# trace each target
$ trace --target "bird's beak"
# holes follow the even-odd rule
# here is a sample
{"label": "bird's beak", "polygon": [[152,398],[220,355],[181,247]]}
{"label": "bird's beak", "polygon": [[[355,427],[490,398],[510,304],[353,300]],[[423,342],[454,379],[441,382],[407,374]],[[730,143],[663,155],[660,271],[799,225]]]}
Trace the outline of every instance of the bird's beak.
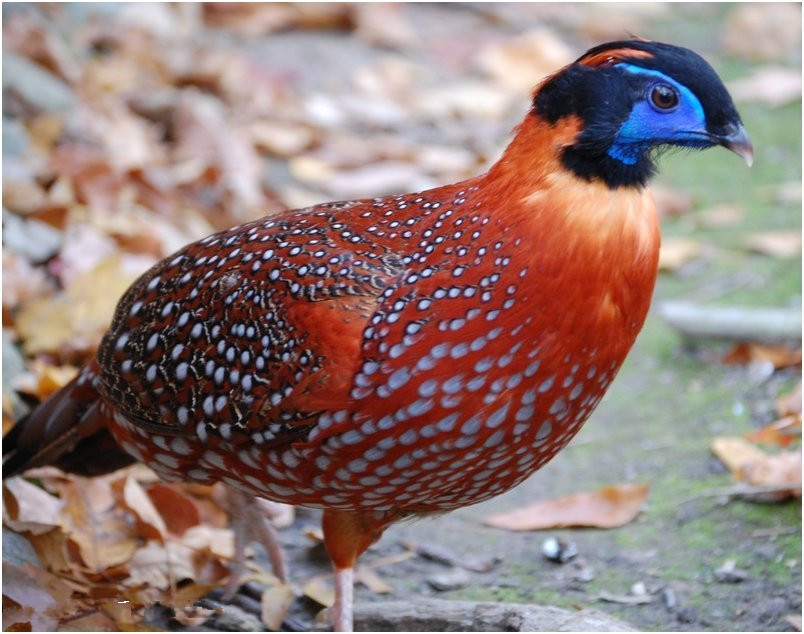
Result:
{"label": "bird's beak", "polygon": [[743,158],[749,167],[753,164],[753,146],[743,126],[740,124],[727,127],[727,133],[718,137],[719,144],[734,152]]}

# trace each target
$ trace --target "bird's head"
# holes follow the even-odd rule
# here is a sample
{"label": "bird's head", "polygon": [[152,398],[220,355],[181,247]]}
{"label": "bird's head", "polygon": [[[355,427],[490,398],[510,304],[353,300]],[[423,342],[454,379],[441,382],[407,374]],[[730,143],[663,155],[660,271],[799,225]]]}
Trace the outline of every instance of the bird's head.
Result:
{"label": "bird's head", "polygon": [[743,157],[750,166],[752,159],[752,147],[730,95],[712,67],[700,56],[687,49],[667,44],[635,39],[604,44],[591,49],[577,60],[543,82],[534,95],[533,114],[556,126],[569,117],[581,121],[581,132],[562,151],[562,163],[579,176],[589,180],[601,179],[610,187],[643,185],[654,171],[653,158],[656,150],[672,146],[699,149],[722,145]]}

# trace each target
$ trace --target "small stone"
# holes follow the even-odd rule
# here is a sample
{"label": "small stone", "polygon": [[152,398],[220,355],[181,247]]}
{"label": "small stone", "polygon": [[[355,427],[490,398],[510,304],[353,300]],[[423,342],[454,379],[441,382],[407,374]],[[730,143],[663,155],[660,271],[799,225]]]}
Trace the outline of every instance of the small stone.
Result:
{"label": "small stone", "polygon": [[76,98],[73,92],[67,84],[37,64],[11,51],[6,50],[3,55],[2,66],[2,85],[4,93],[8,90],[12,90],[37,110],[52,113],[61,113],[73,110],[76,104]]}
{"label": "small stone", "polygon": [[466,571],[460,568],[455,569],[428,577],[427,582],[435,591],[447,591],[459,589],[464,587],[470,582],[470,576]]}
{"label": "small stone", "polygon": [[648,592],[646,587],[644,583],[640,581],[632,585],[630,590],[632,595],[637,596],[647,596]]}
{"label": "small stone", "polygon": [[43,222],[34,219],[26,220],[10,212],[3,215],[3,241],[4,247],[21,255],[33,263],[42,263],[51,258],[61,247],[63,236],[62,232]]}
{"label": "small stone", "polygon": [[3,117],[2,128],[2,151],[4,159],[7,157],[20,157],[27,151],[30,146],[30,137],[27,131],[20,121],[7,117]]}
{"label": "small stone", "polygon": [[677,604],[677,600],[676,595],[673,589],[669,587],[665,587],[662,591],[662,595],[664,602],[666,606],[669,610],[673,610]]}
{"label": "small stone", "polygon": [[12,564],[19,567],[29,564],[41,568],[42,564],[36,552],[29,542],[21,535],[3,526],[2,531],[2,554],[3,562]]}
{"label": "small stone", "polygon": [[680,608],[676,613],[676,618],[679,623],[688,624],[695,623],[698,619],[697,611],[695,609],[688,607]]}
{"label": "small stone", "polygon": [[566,563],[578,555],[578,549],[574,542],[568,542],[556,537],[549,537],[542,542],[541,551],[544,557],[552,561],[559,563]]}
{"label": "small stone", "polygon": [[725,583],[739,583],[745,581],[749,576],[746,571],[736,568],[736,564],[735,560],[727,560],[720,568],[714,571],[715,577],[718,582]]}

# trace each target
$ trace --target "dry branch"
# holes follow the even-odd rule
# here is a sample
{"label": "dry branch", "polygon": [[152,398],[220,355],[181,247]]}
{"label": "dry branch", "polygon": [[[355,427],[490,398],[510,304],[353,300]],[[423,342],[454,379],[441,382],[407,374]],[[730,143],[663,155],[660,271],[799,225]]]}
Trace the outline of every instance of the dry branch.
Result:
{"label": "dry branch", "polygon": [[800,308],[759,308],[702,306],[685,302],[663,302],[658,307],[658,313],[668,324],[686,336],[698,338],[719,338],[746,341],[763,341],[802,340],[802,320]]}

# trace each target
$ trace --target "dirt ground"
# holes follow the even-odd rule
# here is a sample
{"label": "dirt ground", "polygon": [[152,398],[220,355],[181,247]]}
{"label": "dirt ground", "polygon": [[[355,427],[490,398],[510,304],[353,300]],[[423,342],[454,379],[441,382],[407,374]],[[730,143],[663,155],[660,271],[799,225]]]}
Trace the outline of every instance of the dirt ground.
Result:
{"label": "dirt ground", "polygon": [[[653,312],[631,355],[607,395],[578,436],[559,456],[519,487],[489,502],[441,516],[393,526],[363,558],[393,590],[388,596],[357,584],[356,601],[413,600],[417,597],[544,604],[568,608],[595,607],[646,631],[785,631],[794,629],[785,617],[801,613],[801,505],[798,499],[777,503],[760,503],[710,493],[733,485],[731,474],[709,452],[712,437],[743,434],[773,420],[773,401],[798,382],[800,367],[758,376],[747,366],[727,366],[718,361],[730,345],[713,341],[685,342]],[[285,78],[300,95],[343,95],[359,68],[382,59],[404,60],[429,69],[428,82],[450,86],[462,76],[476,76],[473,54],[487,44],[543,28],[551,29],[576,55],[595,43],[635,33],[688,46],[709,57],[728,82],[744,76],[752,69],[771,62],[800,68],[799,45],[775,60],[737,50],[726,39],[740,5],[526,5],[476,4],[409,4],[401,9],[408,32],[383,32],[374,42],[349,30],[302,28],[250,38],[215,29],[206,32],[210,46],[241,47],[267,72]],[[774,109],[760,103],[737,103],[757,149],[757,163],[751,172],[723,151],[664,157],[659,185],[693,197],[692,211],[665,221],[665,236],[704,239],[706,256],[659,277],[654,306],[669,298],[737,305],[801,307],[801,256],[783,260],[741,251],[736,246],[748,232],[770,229],[800,230],[800,199],[781,203],[766,196],[767,187],[801,180],[801,103],[799,99]],[[482,518],[544,499],[621,482],[646,483],[650,488],[647,504],[636,521],[617,529],[507,532],[482,526]],[[522,90],[519,108],[501,109],[503,116],[492,123],[483,114],[484,105],[472,101],[465,112],[479,111],[482,122],[452,117],[440,128],[396,119],[392,108],[370,116],[389,117],[384,126],[375,122],[358,132],[391,142],[398,137],[430,142],[463,138],[491,160],[528,104],[527,90]],[[302,529],[317,526],[317,512],[299,510],[295,524],[282,531],[293,579],[329,572],[323,548],[312,548]],[[288,201],[302,203],[312,194],[298,189],[297,174],[280,158],[274,158],[265,181]],[[739,206],[745,216],[737,226],[703,228],[694,215],[715,205]],[[578,556],[563,565],[549,561],[541,553],[542,541],[553,536],[577,545]],[[490,564],[487,571],[472,571],[419,555],[382,565],[415,548],[441,549],[463,565]],[[318,608],[309,599],[296,600],[290,614],[306,626]],[[71,7],[62,25],[66,30],[88,19],[93,7]],[[406,190],[432,184],[411,176],[411,183],[393,181],[388,187]],[[731,560],[739,574],[725,577],[717,571]],[[329,117],[326,100],[320,101],[316,116]],[[645,602],[629,602],[637,583]],[[395,36],[403,44],[387,46]],[[113,9],[99,12],[109,20]]]}

